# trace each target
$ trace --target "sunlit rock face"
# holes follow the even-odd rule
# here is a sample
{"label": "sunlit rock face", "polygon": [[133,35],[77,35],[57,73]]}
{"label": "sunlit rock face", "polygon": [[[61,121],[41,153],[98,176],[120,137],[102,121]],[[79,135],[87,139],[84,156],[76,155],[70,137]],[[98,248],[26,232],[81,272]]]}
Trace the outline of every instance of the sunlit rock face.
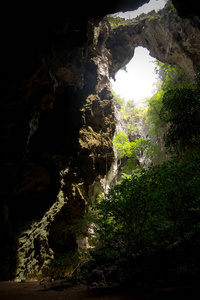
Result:
{"label": "sunlit rock face", "polygon": [[134,49],[138,46],[142,46],[146,48],[150,51],[150,55],[160,60],[160,61],[179,65],[184,71],[190,79],[193,79],[198,71],[200,66],[200,58],[199,54],[200,44],[200,22],[198,17],[196,16],[191,19],[181,19],[178,15],[173,5],[167,4],[165,8],[157,13],[153,12],[146,15],[141,15],[136,19],[123,21],[111,28],[110,36],[107,42],[107,48],[110,49],[112,64],[110,70],[110,75],[112,76],[127,63],[134,56]]}
{"label": "sunlit rock face", "polygon": [[[106,1],[91,8],[85,13],[84,7],[77,9],[76,4],[70,9],[57,4],[43,9],[41,5],[33,7],[29,10],[12,6],[12,13],[8,7],[9,21],[6,13],[1,19],[3,31],[2,42],[1,91],[0,113],[1,155],[0,219],[1,229],[0,280],[16,278],[18,280],[46,277],[52,259],[57,259],[64,254],[72,252],[78,247],[75,236],[66,231],[75,219],[79,218],[88,205],[94,202],[99,192],[103,192],[109,177],[112,178],[108,171],[113,167],[113,156],[112,140],[116,125],[116,121],[109,80],[109,73],[113,74],[117,70],[131,57],[127,50],[127,58],[123,55],[114,62],[114,51],[118,52],[122,37],[115,35],[119,40],[109,49],[110,38],[113,34],[107,21],[102,19],[106,14],[129,9],[135,9],[146,1]],[[132,36],[129,31],[130,43],[132,43]]]}

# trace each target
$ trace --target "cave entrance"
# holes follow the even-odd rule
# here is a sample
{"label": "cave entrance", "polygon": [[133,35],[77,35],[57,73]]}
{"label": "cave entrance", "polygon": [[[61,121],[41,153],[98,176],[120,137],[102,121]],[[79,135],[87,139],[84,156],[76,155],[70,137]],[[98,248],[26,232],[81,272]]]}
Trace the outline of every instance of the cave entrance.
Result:
{"label": "cave entrance", "polygon": [[156,60],[151,55],[150,57],[149,51],[145,48],[141,47],[137,47],[134,52],[134,56],[126,66],[126,67],[120,70],[115,76],[115,80],[111,79],[112,88],[114,92],[122,97],[126,101],[130,100],[134,100],[135,106],[143,106],[144,99],[151,97],[155,91],[155,86],[157,79],[155,72],[154,73],[155,65],[153,62]]}
{"label": "cave entrance", "polygon": [[[135,48],[133,58],[129,61],[127,65],[117,72],[117,73],[111,81],[113,91],[118,95],[120,95],[126,101],[130,100],[134,100],[136,106],[142,106],[143,99],[151,97],[155,91],[154,86],[157,81],[156,75],[154,71],[155,67],[153,63],[156,59],[149,55],[149,51],[143,47],[139,46]],[[111,18],[115,19],[114,23],[120,20],[128,21],[140,17],[153,11],[157,12],[165,7],[168,0],[150,0],[149,2],[143,5],[136,10],[133,11],[121,12],[110,15]]]}

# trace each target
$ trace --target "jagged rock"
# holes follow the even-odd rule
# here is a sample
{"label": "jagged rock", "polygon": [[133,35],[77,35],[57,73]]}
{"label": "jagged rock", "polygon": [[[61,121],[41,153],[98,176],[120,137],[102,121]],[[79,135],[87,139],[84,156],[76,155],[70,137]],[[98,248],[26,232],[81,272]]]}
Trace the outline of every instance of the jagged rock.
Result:
{"label": "jagged rock", "polygon": [[[80,218],[85,209],[86,203],[90,203],[91,189],[94,185],[102,192],[102,185],[101,181],[110,168],[113,161],[112,139],[115,128],[114,108],[112,102],[112,95],[110,87],[107,51],[105,47],[105,43],[108,36],[108,22],[104,20],[100,30],[92,20],[88,29],[88,39],[84,50],[77,49],[67,56],[62,52],[53,52],[51,58],[27,83],[24,92],[24,101],[35,104],[29,125],[31,131],[27,136],[27,142],[25,155],[23,159],[24,169],[20,171],[21,175],[15,185],[15,198],[27,200],[28,196],[32,201],[28,203],[30,214],[26,216],[22,216],[19,241],[17,269],[15,275],[18,280],[23,279],[40,278],[48,275],[52,259],[57,259],[65,253],[75,251],[80,241],[76,242],[76,235],[66,233],[67,228],[73,224],[73,220]],[[52,193],[47,198],[47,191],[56,184],[51,180],[57,176],[56,182],[58,189],[56,202],[56,195]],[[29,234],[24,233],[23,228],[27,221],[33,222],[26,230]],[[48,171],[54,166],[54,174]],[[39,203],[35,205],[36,201],[41,203],[37,212]]]}
{"label": "jagged rock", "polygon": [[113,26],[108,40],[107,41],[107,47],[110,51],[111,55],[111,62],[110,75],[113,76],[120,69],[128,63],[134,54],[134,49],[139,46],[145,47],[150,51],[150,55],[160,60],[160,61],[179,65],[190,79],[193,79],[198,71],[200,64],[199,50],[200,46],[200,22],[198,17],[194,17],[193,19],[181,19],[178,15],[174,7],[169,2],[164,9],[156,13],[154,11],[144,16],[140,16],[135,19],[120,22],[118,25]]}

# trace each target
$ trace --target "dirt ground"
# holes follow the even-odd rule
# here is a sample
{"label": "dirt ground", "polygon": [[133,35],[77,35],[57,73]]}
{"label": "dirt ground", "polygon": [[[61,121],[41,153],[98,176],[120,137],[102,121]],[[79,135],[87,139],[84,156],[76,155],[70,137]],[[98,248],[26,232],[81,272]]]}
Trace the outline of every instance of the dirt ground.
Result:
{"label": "dirt ground", "polygon": [[131,296],[121,295],[115,295],[107,294],[109,295],[103,294],[105,295],[94,294],[91,290],[88,294],[88,290],[86,286],[75,286],[62,291],[45,290],[38,281],[33,281],[29,282],[25,282],[21,283],[13,282],[0,282],[0,300],[80,300],[78,299],[85,300],[94,300],[92,299],[101,300],[123,300],[136,299]]}
{"label": "dirt ground", "polygon": [[172,287],[163,288],[149,291],[148,292],[144,290],[134,295],[130,295],[130,293],[126,295],[126,291],[119,293],[107,290],[101,290],[100,292],[97,290],[90,290],[89,294],[86,286],[74,286],[61,291],[49,290],[45,289],[40,283],[39,281],[33,281],[29,282],[25,282],[21,283],[13,282],[0,282],[0,300],[80,300],[135,300],[179,300],[200,299],[200,286],[194,288],[188,287]]}

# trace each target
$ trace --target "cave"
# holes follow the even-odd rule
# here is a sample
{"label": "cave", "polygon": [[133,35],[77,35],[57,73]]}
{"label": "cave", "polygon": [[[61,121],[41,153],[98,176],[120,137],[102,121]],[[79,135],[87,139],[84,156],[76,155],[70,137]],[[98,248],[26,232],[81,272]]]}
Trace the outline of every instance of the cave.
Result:
{"label": "cave", "polygon": [[[133,10],[144,4],[148,0],[137,0],[135,1],[104,1],[92,6],[87,2],[81,3],[77,8],[77,3],[70,3],[70,7],[58,3],[43,7],[35,2],[29,7],[9,7],[4,3],[4,15],[1,21],[3,30],[2,41],[1,90],[1,123],[0,127],[1,137],[1,203],[0,211],[1,233],[0,280],[14,280],[39,279],[44,277],[48,265],[56,255],[71,251],[77,247],[76,236],[65,235],[65,230],[94,202],[96,197],[104,189],[107,171],[112,168],[114,160],[112,141],[116,126],[116,119],[110,84],[110,78],[130,61],[134,54],[134,49],[139,46],[147,48],[152,56],[163,62],[180,65],[190,80],[194,80],[200,66],[200,37],[199,6],[196,1],[172,1],[178,13],[178,18],[169,7],[157,13],[153,12],[148,16],[111,27],[106,16],[114,12]],[[64,241],[61,247],[59,240]]]}

